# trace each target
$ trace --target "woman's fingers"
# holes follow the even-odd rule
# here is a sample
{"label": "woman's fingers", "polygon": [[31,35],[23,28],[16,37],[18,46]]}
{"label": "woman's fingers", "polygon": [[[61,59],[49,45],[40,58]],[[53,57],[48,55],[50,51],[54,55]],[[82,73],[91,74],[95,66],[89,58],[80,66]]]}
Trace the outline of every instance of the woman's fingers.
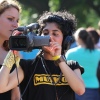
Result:
{"label": "woman's fingers", "polygon": [[13,32],[13,36],[17,36],[23,33],[17,30]]}

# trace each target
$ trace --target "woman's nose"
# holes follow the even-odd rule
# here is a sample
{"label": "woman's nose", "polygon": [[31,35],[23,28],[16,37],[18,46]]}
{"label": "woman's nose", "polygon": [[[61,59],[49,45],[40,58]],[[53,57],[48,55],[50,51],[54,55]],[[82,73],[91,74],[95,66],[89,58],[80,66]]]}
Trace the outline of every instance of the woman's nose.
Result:
{"label": "woman's nose", "polygon": [[17,21],[13,21],[13,27],[16,28],[18,27],[18,22]]}
{"label": "woman's nose", "polygon": [[49,33],[49,36],[52,37],[53,37],[52,33]]}
{"label": "woman's nose", "polygon": [[53,36],[50,36],[50,43],[53,39],[54,40]]}

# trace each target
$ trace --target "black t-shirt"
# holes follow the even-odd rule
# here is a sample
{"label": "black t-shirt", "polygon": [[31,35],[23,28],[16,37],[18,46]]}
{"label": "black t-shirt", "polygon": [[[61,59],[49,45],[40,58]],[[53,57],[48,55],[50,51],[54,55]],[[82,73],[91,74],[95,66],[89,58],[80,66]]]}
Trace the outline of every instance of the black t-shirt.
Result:
{"label": "black t-shirt", "polygon": [[[24,72],[24,79],[20,85],[21,90],[23,98],[23,100],[75,100],[75,96],[74,92],[70,87],[68,84],[68,83],[65,79],[65,78],[61,73],[61,71],[59,67],[54,64],[54,61],[48,60],[44,60],[44,66],[43,64],[40,58],[38,60],[37,58],[35,62],[34,60],[34,64],[32,60],[25,60],[21,59],[20,64]],[[80,67],[78,63],[74,61],[67,61],[67,63],[72,70],[74,70],[78,68],[81,70],[81,73],[85,72],[83,71],[85,70],[81,67]],[[56,85],[52,84],[55,83],[56,83]],[[25,92],[24,94],[23,96],[23,92]],[[23,90],[27,89],[26,90],[26,91]],[[28,88],[27,86],[28,83]]]}
{"label": "black t-shirt", "polygon": [[[11,91],[7,91],[9,92],[1,93],[0,94],[0,100],[11,100]],[[1,67],[3,65],[0,65],[0,69]]]}

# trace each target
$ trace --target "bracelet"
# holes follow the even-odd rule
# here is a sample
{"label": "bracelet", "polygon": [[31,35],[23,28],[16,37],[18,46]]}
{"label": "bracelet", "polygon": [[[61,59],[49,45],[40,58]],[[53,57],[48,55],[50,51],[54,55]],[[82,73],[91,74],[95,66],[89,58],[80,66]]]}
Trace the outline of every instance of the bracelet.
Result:
{"label": "bracelet", "polygon": [[54,61],[55,65],[58,66],[59,64],[59,63],[63,62],[67,63],[67,62],[64,57],[65,56],[61,55],[60,58]]}
{"label": "bracelet", "polygon": [[60,55],[52,57],[52,60],[56,61],[58,59],[62,56]]}

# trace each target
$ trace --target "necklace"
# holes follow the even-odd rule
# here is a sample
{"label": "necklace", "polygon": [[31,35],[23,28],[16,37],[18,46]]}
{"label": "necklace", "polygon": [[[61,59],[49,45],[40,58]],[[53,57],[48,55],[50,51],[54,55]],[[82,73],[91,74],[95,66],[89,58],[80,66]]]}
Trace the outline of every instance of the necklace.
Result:
{"label": "necklace", "polygon": [[[68,91],[67,89],[59,98],[58,95],[56,84],[59,83],[62,77],[62,72],[60,72],[60,75],[58,80],[56,81],[58,82],[55,82],[51,73],[47,66],[45,61],[42,55],[41,57],[41,61],[44,69],[47,75],[48,74],[50,74],[50,78],[48,75],[49,80],[51,78],[53,86],[54,84],[55,89],[55,93],[56,95],[55,100],[62,100],[62,98]],[[47,72],[49,71],[49,73]],[[47,70],[48,68],[48,71]]]}
{"label": "necklace", "polygon": [[[56,88],[56,84],[59,83],[59,82],[62,77],[62,73],[60,73],[60,76],[57,82],[55,82],[52,75],[50,71],[47,67],[46,63],[43,57],[41,55],[41,61],[44,69],[46,73],[46,74],[50,74],[50,78],[48,75],[49,80],[51,77],[52,83],[55,87],[55,91],[56,95],[55,100],[59,100],[58,97],[57,89]],[[48,69],[49,73],[47,72],[46,67]]]}
{"label": "necklace", "polygon": [[[55,82],[51,73],[48,67],[47,66],[47,65],[43,57],[41,57],[41,61],[44,69],[47,74],[51,74],[50,75],[50,78],[48,75],[49,80],[51,78],[53,86],[54,85],[55,85],[60,82],[60,81],[62,77],[62,72],[60,72],[60,75],[58,80],[56,81],[58,82]],[[48,70],[48,71],[47,72],[47,70]],[[49,72],[50,73],[48,73],[48,72]]]}

